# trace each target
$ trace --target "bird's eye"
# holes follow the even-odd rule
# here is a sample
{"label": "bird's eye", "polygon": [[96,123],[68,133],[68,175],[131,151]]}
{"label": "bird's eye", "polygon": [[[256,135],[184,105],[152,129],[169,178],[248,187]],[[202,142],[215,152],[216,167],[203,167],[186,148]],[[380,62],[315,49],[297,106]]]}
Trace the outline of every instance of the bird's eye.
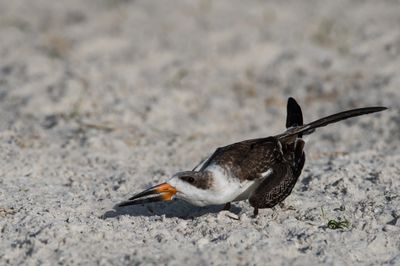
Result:
{"label": "bird's eye", "polygon": [[194,177],[190,176],[185,176],[181,177],[181,179],[191,184],[194,183],[195,180]]}

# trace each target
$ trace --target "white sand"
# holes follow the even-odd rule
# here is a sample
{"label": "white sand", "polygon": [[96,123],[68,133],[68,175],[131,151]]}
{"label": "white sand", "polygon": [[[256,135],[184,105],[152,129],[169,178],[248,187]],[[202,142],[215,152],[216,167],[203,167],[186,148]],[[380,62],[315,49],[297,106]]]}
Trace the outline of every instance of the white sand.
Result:
{"label": "white sand", "polygon": [[[137,265],[142,264],[195,265],[311,265],[400,265],[400,74],[400,6],[398,1],[210,1],[99,0],[95,1],[1,0],[0,8],[0,264],[26,264]],[[284,130],[286,98],[293,95],[302,106],[306,122],[348,108],[376,105],[391,106],[389,111],[343,122],[318,131],[308,139],[306,167],[293,192],[285,201],[285,206],[261,210],[258,219],[249,218],[253,210],[246,201],[234,205],[232,212],[220,211],[222,206],[198,208],[179,201],[113,210],[113,205],[148,186],[164,180],[177,171],[190,169],[216,148],[240,140],[277,134]],[[327,228],[328,220],[340,218],[349,220],[350,228],[335,230]]]}

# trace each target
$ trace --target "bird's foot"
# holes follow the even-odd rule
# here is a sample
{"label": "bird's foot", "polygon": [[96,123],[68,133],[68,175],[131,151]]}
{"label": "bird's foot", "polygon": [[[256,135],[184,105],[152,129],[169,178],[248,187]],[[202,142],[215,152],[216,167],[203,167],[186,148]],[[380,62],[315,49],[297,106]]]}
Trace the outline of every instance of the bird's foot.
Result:
{"label": "bird's foot", "polygon": [[231,203],[229,202],[225,204],[222,210],[226,210],[229,211],[231,207]]}

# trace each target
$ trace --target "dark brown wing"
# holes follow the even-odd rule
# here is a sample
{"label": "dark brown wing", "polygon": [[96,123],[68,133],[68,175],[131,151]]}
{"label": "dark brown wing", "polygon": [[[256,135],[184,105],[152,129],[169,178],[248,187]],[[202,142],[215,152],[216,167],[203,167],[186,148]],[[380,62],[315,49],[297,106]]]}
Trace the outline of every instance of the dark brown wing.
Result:
{"label": "dark brown wing", "polygon": [[213,164],[217,164],[225,167],[225,169],[241,180],[253,180],[264,176],[261,175],[266,172],[274,165],[283,160],[283,156],[281,146],[277,139],[273,137],[266,138],[263,138],[243,141],[226,146],[218,148],[202,166],[200,171],[204,170],[209,166]]}
{"label": "dark brown wing", "polygon": [[271,208],[277,204],[285,199],[290,193],[293,187],[297,180],[297,178],[292,178],[294,177],[288,164],[284,163],[274,165],[272,174],[261,183],[250,197],[249,200],[250,204],[255,208]]}
{"label": "dark brown wing", "polygon": [[281,162],[279,162],[272,166],[272,174],[270,175],[258,186],[249,199],[250,204],[255,208],[270,208],[281,202],[288,196],[289,196],[301,173],[305,160],[305,156],[303,151],[304,145],[304,141],[298,138],[294,144],[283,144],[284,155],[285,159]]}

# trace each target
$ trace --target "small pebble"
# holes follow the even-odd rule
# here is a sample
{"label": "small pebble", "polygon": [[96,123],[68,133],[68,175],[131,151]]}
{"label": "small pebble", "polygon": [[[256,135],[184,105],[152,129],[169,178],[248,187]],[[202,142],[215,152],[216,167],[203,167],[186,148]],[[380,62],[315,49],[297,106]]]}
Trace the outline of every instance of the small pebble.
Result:
{"label": "small pebble", "polygon": [[224,211],[219,212],[218,217],[218,219],[225,219],[225,217],[226,217],[236,220],[240,220],[239,216],[229,211],[224,210]]}
{"label": "small pebble", "polygon": [[197,241],[197,244],[201,249],[205,244],[206,246],[209,242],[209,240],[205,238],[202,238]]}

